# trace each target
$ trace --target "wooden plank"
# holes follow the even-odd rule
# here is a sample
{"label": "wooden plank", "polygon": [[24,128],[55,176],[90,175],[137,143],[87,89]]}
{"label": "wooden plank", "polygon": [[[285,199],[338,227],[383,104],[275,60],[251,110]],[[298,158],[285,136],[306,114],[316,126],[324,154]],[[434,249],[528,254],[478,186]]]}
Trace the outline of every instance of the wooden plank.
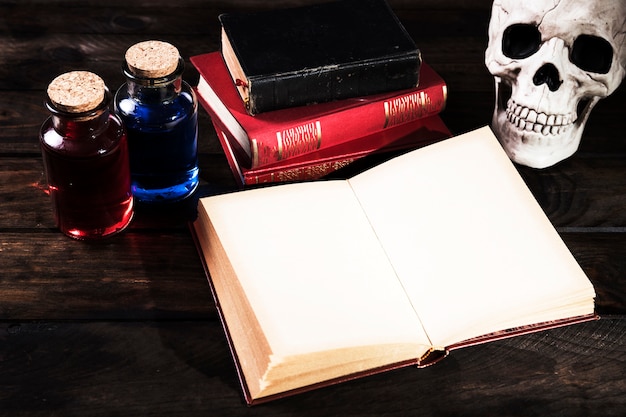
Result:
{"label": "wooden plank", "polygon": [[[626,178],[623,173],[626,169],[626,159],[620,155],[614,156],[610,155],[600,158],[593,155],[581,154],[548,169],[536,170],[525,167],[517,167],[554,225],[558,227],[606,227],[621,228],[626,227]],[[44,192],[43,165],[39,157],[23,158],[0,158],[0,229],[44,229],[53,227],[48,197]],[[198,192],[200,196],[234,188],[234,181],[223,154],[202,154],[200,160],[200,165],[203,188]],[[189,210],[195,209],[195,202],[161,210],[144,208],[135,220],[133,228],[171,227],[189,219]],[[344,170],[341,175],[351,175],[350,170]],[[175,214],[177,210],[181,211],[180,215]]]}
{"label": "wooden plank", "polygon": [[[0,134],[0,156],[4,154],[39,154],[38,132],[41,125],[48,115],[43,105],[45,94],[43,90],[33,91],[4,91],[0,96],[0,120],[3,124]],[[616,132],[626,131],[626,119],[622,115],[624,103],[626,103],[626,83],[612,95],[601,101],[594,110],[587,124],[581,143],[580,152],[597,154],[608,153],[616,157],[626,154],[626,137]],[[488,84],[477,89],[473,83],[486,75],[477,73],[466,80],[469,90],[457,89],[449,91],[447,108],[440,114],[452,131],[456,133],[461,133],[474,128],[490,124],[493,111],[494,95],[491,79],[479,83]],[[221,153],[221,149],[217,140],[209,117],[204,110],[199,109],[200,153]],[[442,64],[438,70],[454,83],[460,84],[463,76],[463,68],[454,65]],[[469,71],[474,71],[470,66]]]}
{"label": "wooden plank", "polygon": [[[0,69],[0,88],[6,90],[44,90],[53,77],[63,72],[79,69],[88,70],[99,74],[111,90],[115,90],[125,81],[121,71],[121,66],[126,49],[133,44],[145,39],[147,35],[139,33],[114,35],[103,33],[57,33],[53,32],[38,40],[37,46],[28,38],[8,39],[2,40],[11,46],[5,49],[0,49],[0,57],[5,63]],[[416,40],[425,61],[437,69],[450,85],[451,91],[483,91],[493,88],[493,80],[483,64],[486,36],[465,37],[463,43],[459,43],[456,37],[440,35]],[[189,56],[220,50],[219,41],[219,28],[217,23],[206,23],[213,28],[213,33],[200,36],[201,42],[193,36],[166,33],[162,35],[154,35],[177,46],[182,56],[188,60]],[[188,62],[183,76],[190,84],[195,85],[198,79],[197,71]],[[452,55],[457,59],[450,61]],[[46,62],[45,68],[40,64]]]}
{"label": "wooden plank", "polygon": [[599,314],[621,314],[626,313],[626,262],[626,234],[623,229],[601,233],[591,228],[586,231],[571,232],[565,231],[560,232],[564,241],[593,284],[596,292],[596,309]]}
{"label": "wooden plank", "polygon": [[[0,95],[0,120],[3,124],[0,130],[0,157],[4,155],[15,156],[23,155],[29,157],[40,157],[40,151],[38,134],[41,126],[49,115],[44,105],[45,95],[45,90],[27,91],[3,91]],[[198,114],[199,132],[199,154],[222,154],[222,149],[218,141],[209,116],[203,109],[199,108]]]}
{"label": "wooden plank", "polygon": [[626,342],[626,320],[622,317],[592,322],[453,351],[450,356],[434,366],[424,369],[407,368],[340,384],[252,408],[244,406],[232,360],[218,321],[186,322],[136,322],[82,323],[66,322],[0,323],[0,402],[4,415],[53,415],[93,417],[118,415],[185,416],[307,416],[438,415],[444,411],[446,415],[569,416],[621,416],[626,406]]}
{"label": "wooden plank", "polygon": [[[51,33],[41,35],[35,44],[29,36],[4,38],[0,37],[1,41],[9,46],[0,48],[0,60],[4,61],[0,69],[0,90],[45,90],[52,78],[61,73],[78,69],[91,71],[101,76],[109,88],[114,91],[125,82],[121,69],[125,51],[133,44],[146,39],[145,33],[115,35],[104,33]],[[213,25],[213,36],[202,36],[203,41],[199,42],[194,37],[186,35],[152,34],[152,36],[170,42],[177,46],[182,56],[187,59],[189,56],[211,51],[219,50],[219,29],[217,23]],[[193,85],[197,83],[198,75],[193,67],[187,62],[183,78]]]}
{"label": "wooden plank", "polygon": [[613,157],[594,158],[581,155],[569,159],[551,168],[542,170],[536,170],[525,167],[520,167],[520,171],[542,207],[552,222],[558,227],[626,227],[626,213],[623,209],[626,205],[626,179],[617,172],[626,170],[626,158],[621,156]]}
{"label": "wooden plank", "polygon": [[214,315],[214,305],[201,263],[188,230],[174,231],[164,229],[159,231],[139,233],[131,231],[98,244],[80,243],[57,233],[0,232],[0,254],[2,258],[2,272],[0,276],[0,320],[40,320],[47,319],[104,320],[206,318]]}
{"label": "wooden plank", "polygon": [[[82,34],[87,33],[118,34],[141,33],[197,36],[216,35],[215,31],[220,29],[217,17],[221,12],[238,11],[242,8],[234,1],[220,8],[214,2],[178,7],[141,7],[135,2],[122,8],[100,3],[91,5],[87,2],[70,6],[74,18],[71,25],[67,25],[67,8],[59,7],[58,3],[28,4],[22,1],[19,8],[4,8],[3,15],[9,23],[9,28],[14,35],[22,34],[50,32]],[[421,4],[417,10],[414,4],[392,4],[394,10],[407,29],[416,40],[436,34],[448,34],[452,36],[485,36],[490,14],[489,8],[479,5],[460,13],[444,5],[436,4]],[[267,9],[267,5],[260,5],[256,9]],[[192,13],[194,18],[190,19]]]}
{"label": "wooden plank", "polygon": [[[254,0],[215,0],[210,2],[210,6],[220,10],[229,8],[238,9],[263,9],[285,7],[292,7],[318,3],[321,0],[276,0],[269,2]],[[418,7],[428,9],[486,10],[491,10],[491,0],[420,0]],[[185,0],[184,3],[164,0],[138,0],[132,2],[132,7],[154,8],[165,9],[207,7],[207,0]],[[78,6],[76,0],[56,0],[54,4],[61,8],[69,6],[74,7],[80,7],[87,6],[97,8],[129,8],[129,2],[122,0],[110,0],[105,3],[95,0],[82,0]],[[46,0],[4,0],[3,5],[11,6],[19,3],[20,7],[38,6],[51,4]],[[416,4],[414,0],[389,0],[389,4],[396,10],[409,9],[415,9]]]}
{"label": "wooden plank", "polygon": [[[41,157],[21,158],[17,157],[9,158],[0,158],[0,231],[7,230],[49,230],[55,227],[50,199],[45,190],[45,179]],[[207,155],[200,155],[201,183],[195,198],[178,203],[160,206],[137,206],[136,215],[131,225],[131,229],[157,229],[164,230],[185,228],[187,222],[194,218],[197,197],[233,189],[235,185],[234,179],[223,154]]]}
{"label": "wooden plank", "polygon": [[[57,74],[77,68],[88,69],[101,75],[113,90],[123,81],[119,68],[125,50],[134,43],[145,39],[148,34],[170,41],[179,48],[183,57],[219,50],[220,27],[217,18],[218,14],[233,9],[241,8],[242,3],[229,2],[229,6],[191,4],[184,7],[140,7],[135,4],[131,7],[115,8],[111,3],[94,5],[86,1],[83,6],[72,5],[70,9],[74,17],[71,25],[67,25],[67,8],[35,2],[25,2],[18,8],[6,6],[4,11],[10,36],[3,41],[0,58],[5,65],[0,68],[0,88],[9,90],[15,88],[44,89],[49,81],[50,74]],[[443,3],[421,4],[416,11],[414,5],[398,2],[392,5],[429,62],[438,65],[442,52],[444,57],[454,56],[458,64],[468,62],[481,63],[486,43],[486,29],[489,17],[489,3],[484,1],[473,6],[465,5],[463,15]],[[191,70],[185,76],[194,83],[197,79],[197,74]],[[465,68],[464,80],[471,73]],[[308,2],[293,2],[292,6]],[[39,62],[47,62],[43,69]],[[459,85],[477,85],[473,82]],[[461,36],[463,43],[457,42]]]}
{"label": "wooden plank", "polygon": [[[44,2],[40,4],[20,2],[20,7],[2,7],[3,15],[8,21],[9,29],[13,35],[28,34],[59,33],[92,34],[100,33],[110,35],[118,34],[141,33],[198,36],[215,33],[215,23],[219,23],[216,16],[223,11],[210,2],[193,6],[185,4],[181,7],[151,7],[139,6],[137,2],[127,3],[122,7],[117,7],[108,2],[104,3],[84,2],[74,2],[66,8],[56,3]],[[73,17],[71,26],[67,24],[68,10]],[[0,51],[0,56],[8,51]]]}
{"label": "wooden plank", "polygon": [[[205,318],[214,314],[214,306],[200,260],[189,232],[163,229],[150,232],[130,231],[101,244],[87,244],[74,241],[58,233],[0,232],[0,253],[2,257],[0,320],[73,320],[181,318]],[[626,314],[626,233],[578,233],[562,233],[564,240],[595,286],[598,296],[596,304],[600,314]]]}

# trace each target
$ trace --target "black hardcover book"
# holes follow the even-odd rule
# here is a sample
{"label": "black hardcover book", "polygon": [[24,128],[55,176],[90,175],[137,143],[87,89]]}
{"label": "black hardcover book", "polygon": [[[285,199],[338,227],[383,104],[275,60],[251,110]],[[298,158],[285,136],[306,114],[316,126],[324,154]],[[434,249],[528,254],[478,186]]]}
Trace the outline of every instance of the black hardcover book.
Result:
{"label": "black hardcover book", "polygon": [[250,114],[291,107],[410,88],[417,85],[421,60],[420,51],[385,0],[342,0],[301,7],[248,13],[226,13],[219,16],[222,27],[222,54]]}

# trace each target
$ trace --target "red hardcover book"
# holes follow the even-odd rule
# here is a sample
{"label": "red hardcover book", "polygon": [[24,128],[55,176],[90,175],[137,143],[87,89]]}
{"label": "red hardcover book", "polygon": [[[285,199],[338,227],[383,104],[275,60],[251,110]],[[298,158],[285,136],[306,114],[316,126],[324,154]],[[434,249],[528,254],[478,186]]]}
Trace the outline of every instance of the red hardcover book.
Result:
{"label": "red hardcover book", "polygon": [[[240,187],[259,184],[312,180],[321,178],[371,154],[382,154],[417,148],[450,137],[451,133],[439,116],[435,115],[406,124],[332,147],[328,148],[256,169],[242,167],[238,160],[238,156],[233,147],[234,138],[219,121],[213,118],[213,124],[220,142],[236,181]],[[206,104],[200,99],[201,105]]]}
{"label": "red hardcover book", "polygon": [[248,114],[219,51],[191,57],[191,61],[200,74],[197,92],[236,140],[236,152],[241,153],[240,162],[245,168],[257,168],[340,144],[441,112],[445,107],[447,96],[446,82],[430,67],[422,62],[420,73],[420,85],[416,88],[306,106],[302,106],[267,112],[253,116]]}

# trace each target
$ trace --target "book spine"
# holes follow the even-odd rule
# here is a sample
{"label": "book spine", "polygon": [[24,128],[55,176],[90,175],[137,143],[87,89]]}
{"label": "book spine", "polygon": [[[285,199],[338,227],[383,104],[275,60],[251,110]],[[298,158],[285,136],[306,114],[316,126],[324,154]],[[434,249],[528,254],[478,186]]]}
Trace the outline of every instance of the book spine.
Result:
{"label": "book spine", "polygon": [[392,154],[402,150],[413,149],[447,138],[452,135],[439,116],[435,115],[393,128],[375,134],[307,155],[261,168],[255,169],[248,169],[241,167],[237,160],[237,156],[232,147],[236,140],[220,123],[216,118],[211,120],[232,172],[240,188],[249,185],[295,181],[315,180],[323,177],[347,166],[358,160],[373,154]]}
{"label": "book spine", "polygon": [[247,110],[252,115],[264,112],[299,106],[370,95],[386,92],[412,88],[417,87],[421,60],[419,52],[415,52],[394,56],[387,56],[375,62],[361,63],[339,66],[330,66],[304,70],[290,74],[277,74],[265,77],[250,77],[248,87],[249,100]]}
{"label": "book spine", "polygon": [[245,178],[243,171],[241,167],[237,161],[235,153],[231,146],[231,141],[228,137],[226,131],[220,127],[217,123],[213,122],[214,129],[216,133],[218,140],[224,151],[224,154],[227,161],[228,165],[239,188],[242,188],[246,185]]}
{"label": "book spine", "polygon": [[335,157],[317,161],[309,161],[291,166],[284,166],[265,169],[249,170],[241,167],[238,163],[236,153],[232,148],[232,144],[235,139],[229,136],[228,131],[219,124],[214,118],[212,122],[219,141],[224,151],[228,164],[239,187],[242,188],[247,185],[282,182],[314,180],[322,177],[348,165],[367,152],[356,153],[353,155],[339,155]]}
{"label": "book spine", "polygon": [[249,132],[252,154],[252,168],[257,168],[330,147],[397,126],[440,113],[445,108],[447,91],[445,82],[422,89],[415,89],[393,97],[377,100],[336,112],[331,112],[310,120],[302,121],[296,125],[278,126],[271,130]]}

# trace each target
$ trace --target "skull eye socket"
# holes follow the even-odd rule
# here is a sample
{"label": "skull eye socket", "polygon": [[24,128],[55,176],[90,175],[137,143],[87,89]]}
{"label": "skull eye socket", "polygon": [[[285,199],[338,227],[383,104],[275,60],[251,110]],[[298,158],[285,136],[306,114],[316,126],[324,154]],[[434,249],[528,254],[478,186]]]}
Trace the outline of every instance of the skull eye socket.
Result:
{"label": "skull eye socket", "polygon": [[606,40],[597,36],[587,35],[580,35],[574,42],[571,52],[570,61],[582,70],[602,74],[608,73],[611,67],[613,54],[613,50],[611,44]]}
{"label": "skull eye socket", "polygon": [[502,44],[502,50],[505,55],[512,59],[521,59],[529,57],[538,51],[541,44],[541,34],[536,26],[529,24],[513,24],[504,30]]}

